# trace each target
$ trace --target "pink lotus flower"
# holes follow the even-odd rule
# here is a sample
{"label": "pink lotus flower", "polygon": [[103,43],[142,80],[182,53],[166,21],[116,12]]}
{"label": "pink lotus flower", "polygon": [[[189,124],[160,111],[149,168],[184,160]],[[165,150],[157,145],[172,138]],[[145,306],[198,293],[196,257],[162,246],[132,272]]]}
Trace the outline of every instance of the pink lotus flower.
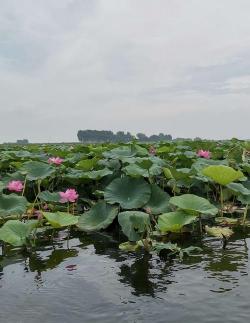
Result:
{"label": "pink lotus flower", "polygon": [[211,157],[211,152],[209,151],[204,150],[200,150],[197,152],[197,156],[200,157],[207,159],[210,159]]}
{"label": "pink lotus flower", "polygon": [[76,191],[75,189],[68,189],[64,192],[59,192],[60,198],[61,196],[60,202],[63,203],[70,202],[74,203],[77,199],[79,196]]}
{"label": "pink lotus flower", "polygon": [[23,186],[24,187],[22,182],[18,180],[17,181],[13,180],[14,181],[10,181],[7,186],[7,189],[10,191],[21,192],[23,190]]}
{"label": "pink lotus flower", "polygon": [[148,151],[150,151],[148,152],[152,155],[156,155],[156,148],[154,146],[150,146]]}
{"label": "pink lotus flower", "polygon": [[59,157],[52,157],[48,159],[48,162],[51,164],[60,165],[63,161],[64,160]]}

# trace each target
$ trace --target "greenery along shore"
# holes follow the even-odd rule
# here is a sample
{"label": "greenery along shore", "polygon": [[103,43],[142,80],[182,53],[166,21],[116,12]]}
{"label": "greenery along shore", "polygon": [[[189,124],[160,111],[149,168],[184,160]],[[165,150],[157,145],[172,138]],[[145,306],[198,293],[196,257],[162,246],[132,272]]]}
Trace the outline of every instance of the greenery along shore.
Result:
{"label": "greenery along shore", "polygon": [[28,249],[36,248],[36,243],[47,230],[68,230],[68,235],[73,229],[85,233],[103,230],[120,230],[120,249],[127,251],[143,250],[147,252],[181,257],[201,251],[196,244],[206,234],[222,239],[224,247],[236,230],[246,231],[250,225],[248,218],[248,207],[250,200],[250,142],[240,141],[235,139],[230,141],[194,141],[162,142],[148,145],[134,141],[124,144],[115,143],[86,145],[79,144],[71,145],[51,145],[47,144],[33,145],[0,145],[0,240],[4,248],[9,245]]}

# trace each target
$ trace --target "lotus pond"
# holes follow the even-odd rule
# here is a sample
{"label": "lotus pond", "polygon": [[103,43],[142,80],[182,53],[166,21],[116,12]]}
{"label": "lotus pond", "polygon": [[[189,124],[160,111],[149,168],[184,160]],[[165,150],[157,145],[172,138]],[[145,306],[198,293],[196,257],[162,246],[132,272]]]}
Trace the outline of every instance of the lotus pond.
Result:
{"label": "lotus pond", "polygon": [[249,304],[249,232],[250,225],[248,207],[250,199],[250,143],[234,139],[229,141],[198,141],[168,142],[152,145],[133,142],[128,144],[68,145],[28,145],[24,146],[0,145],[0,238],[1,244],[0,267],[1,322],[37,322],[43,320],[47,322],[145,322],[176,322],[184,321],[217,322],[222,319],[231,322],[247,322],[250,313]]}

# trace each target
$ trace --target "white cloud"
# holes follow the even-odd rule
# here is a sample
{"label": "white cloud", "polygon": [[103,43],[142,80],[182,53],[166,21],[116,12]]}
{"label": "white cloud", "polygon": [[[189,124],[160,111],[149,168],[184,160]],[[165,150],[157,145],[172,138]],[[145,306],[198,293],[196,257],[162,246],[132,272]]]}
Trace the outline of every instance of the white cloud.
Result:
{"label": "white cloud", "polygon": [[[0,1],[0,137],[2,141],[9,141],[24,137],[34,141],[67,141],[76,140],[77,130],[86,128],[101,129],[128,130],[134,133],[144,131],[148,133],[171,132],[174,136],[229,137],[235,136],[244,137],[248,135],[244,128],[234,122],[241,115],[244,123],[250,116],[249,107],[249,67],[248,60],[250,49],[250,22],[248,18],[250,3],[246,0],[199,1],[163,0],[152,1],[146,0],[54,0],[25,0],[21,2],[17,0]],[[214,115],[225,115],[225,125],[212,121]],[[212,124],[207,128],[200,126],[207,119]]]}

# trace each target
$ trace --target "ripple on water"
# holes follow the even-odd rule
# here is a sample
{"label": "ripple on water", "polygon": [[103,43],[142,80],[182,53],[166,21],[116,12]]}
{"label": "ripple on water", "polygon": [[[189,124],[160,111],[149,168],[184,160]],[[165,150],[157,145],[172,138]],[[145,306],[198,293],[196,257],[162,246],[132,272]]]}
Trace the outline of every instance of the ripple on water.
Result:
{"label": "ripple on water", "polygon": [[157,257],[144,254],[127,254],[120,251],[113,239],[109,239],[105,236],[91,240],[91,236],[70,239],[67,249],[67,241],[58,239],[53,246],[47,242],[31,254],[21,254],[17,252],[0,258],[1,262],[0,267],[1,322],[15,322],[36,323],[42,320],[53,323],[62,322],[153,322],[181,322],[215,322],[222,321],[242,323],[247,322],[250,314],[249,303],[250,291],[248,253],[249,239],[232,240],[227,246],[226,250],[222,250],[220,241],[213,239],[206,239],[203,243],[203,253],[198,256],[180,260],[162,261]]}

